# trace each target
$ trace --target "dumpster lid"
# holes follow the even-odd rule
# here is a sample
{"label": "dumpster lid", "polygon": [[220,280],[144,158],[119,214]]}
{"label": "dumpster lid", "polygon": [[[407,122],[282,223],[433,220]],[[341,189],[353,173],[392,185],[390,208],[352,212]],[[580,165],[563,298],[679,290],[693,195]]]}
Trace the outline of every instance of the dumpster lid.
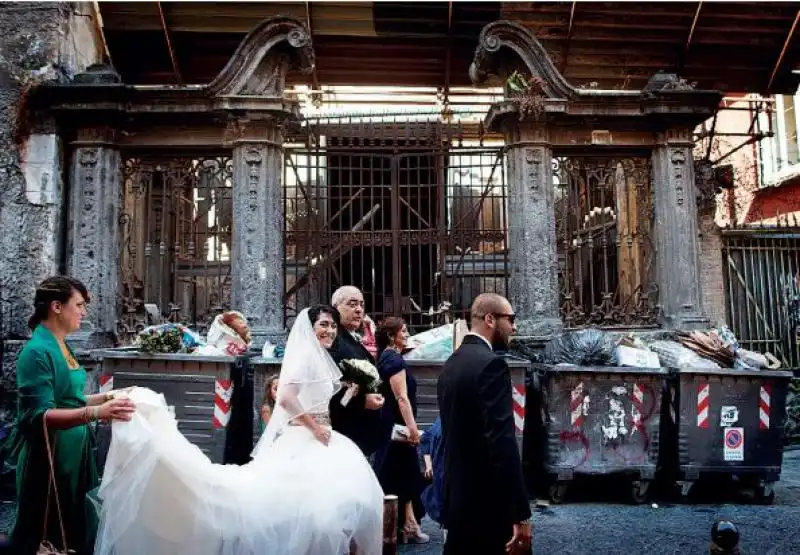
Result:
{"label": "dumpster lid", "polygon": [[[405,362],[410,367],[442,367],[448,359],[406,359]],[[531,364],[528,360],[516,357],[512,357],[507,355],[503,357],[510,368],[527,368],[531,366]]]}
{"label": "dumpster lid", "polygon": [[562,372],[577,373],[588,373],[607,374],[611,373],[618,374],[668,374],[667,369],[658,367],[652,368],[621,366],[585,366],[561,364],[557,365],[536,363],[531,366],[535,370],[550,373],[558,373]]}
{"label": "dumpster lid", "polygon": [[778,378],[789,379],[793,377],[793,372],[780,370],[742,370],[727,368],[696,368],[686,367],[674,368],[670,368],[670,373],[685,374],[712,375],[755,378]]}
{"label": "dumpster lid", "polygon": [[250,358],[251,365],[282,365],[282,358],[272,357],[255,356],[255,357]]}
{"label": "dumpster lid", "polygon": [[97,350],[91,351],[100,358],[116,359],[163,360],[197,362],[231,363],[236,361],[236,357],[230,356],[198,355],[186,353],[144,353],[135,348],[127,347],[121,348]]}

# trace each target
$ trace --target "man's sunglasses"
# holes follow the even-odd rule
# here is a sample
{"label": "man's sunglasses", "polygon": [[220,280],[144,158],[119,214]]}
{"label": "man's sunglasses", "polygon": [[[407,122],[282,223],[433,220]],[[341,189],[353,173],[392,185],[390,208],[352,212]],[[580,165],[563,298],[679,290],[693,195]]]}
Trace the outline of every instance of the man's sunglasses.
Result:
{"label": "man's sunglasses", "polygon": [[496,318],[504,318],[508,319],[509,323],[513,325],[515,323],[516,315],[516,314],[493,313],[492,315]]}

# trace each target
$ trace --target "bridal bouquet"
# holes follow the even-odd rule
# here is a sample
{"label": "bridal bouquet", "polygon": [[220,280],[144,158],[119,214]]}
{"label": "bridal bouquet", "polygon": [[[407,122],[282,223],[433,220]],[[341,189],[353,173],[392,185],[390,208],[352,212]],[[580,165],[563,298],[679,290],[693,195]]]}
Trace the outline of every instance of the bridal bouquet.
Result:
{"label": "bridal bouquet", "polygon": [[[378,372],[375,366],[366,360],[350,359],[346,359],[341,361],[339,365],[342,371],[342,381],[349,382],[359,387],[359,389],[367,393],[376,393],[381,382]],[[355,394],[355,389],[351,387],[344,395],[341,400],[342,406],[346,406]]]}

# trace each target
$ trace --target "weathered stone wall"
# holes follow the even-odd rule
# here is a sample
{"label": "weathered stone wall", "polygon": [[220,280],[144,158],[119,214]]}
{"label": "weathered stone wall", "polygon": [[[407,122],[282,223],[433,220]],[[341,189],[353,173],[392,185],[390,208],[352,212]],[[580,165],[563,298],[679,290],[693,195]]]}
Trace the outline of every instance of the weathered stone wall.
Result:
{"label": "weathered stone wall", "polygon": [[63,147],[55,123],[47,118],[31,116],[25,108],[28,91],[47,81],[66,81],[89,65],[98,61],[99,50],[94,31],[94,13],[91,3],[45,2],[0,3],[0,337],[4,343],[2,353],[2,379],[0,383],[0,407],[11,407],[14,401],[15,361],[22,344],[19,340],[29,337],[27,323],[36,282],[63,269],[63,235],[64,215]]}

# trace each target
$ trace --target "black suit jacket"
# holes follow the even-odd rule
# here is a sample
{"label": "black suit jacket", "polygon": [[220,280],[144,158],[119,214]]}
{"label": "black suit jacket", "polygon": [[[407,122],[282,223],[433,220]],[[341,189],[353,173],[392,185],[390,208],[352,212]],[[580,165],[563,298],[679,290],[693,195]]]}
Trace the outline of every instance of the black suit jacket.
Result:
{"label": "black suit jacket", "polygon": [[[343,407],[340,402],[345,390],[344,388],[331,399],[329,410],[333,429],[348,437],[367,455],[374,453],[383,443],[385,432],[382,420],[382,410],[370,410],[365,408],[366,393],[362,391],[351,399],[347,406]],[[374,365],[376,361],[369,351],[346,330],[341,328],[329,351],[332,357],[337,364],[346,359],[367,360]]]}
{"label": "black suit jacket", "polygon": [[444,525],[460,536],[475,534],[497,536],[499,541],[508,541],[511,537],[513,524],[529,519],[531,512],[523,478],[520,456],[515,437],[510,374],[506,360],[496,355],[480,337],[467,335],[462,344],[445,363],[437,383],[437,393],[441,418],[444,459],[444,488],[443,511]]}

